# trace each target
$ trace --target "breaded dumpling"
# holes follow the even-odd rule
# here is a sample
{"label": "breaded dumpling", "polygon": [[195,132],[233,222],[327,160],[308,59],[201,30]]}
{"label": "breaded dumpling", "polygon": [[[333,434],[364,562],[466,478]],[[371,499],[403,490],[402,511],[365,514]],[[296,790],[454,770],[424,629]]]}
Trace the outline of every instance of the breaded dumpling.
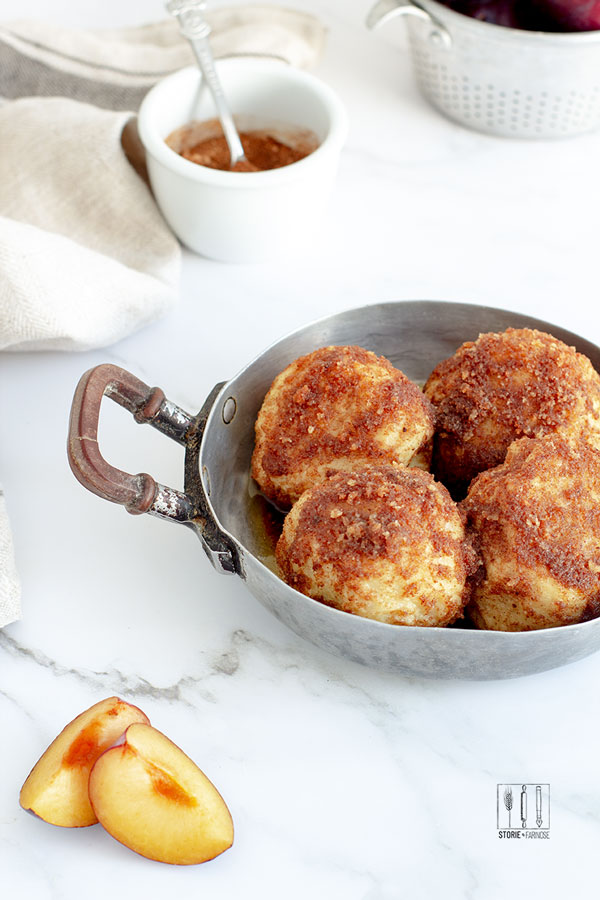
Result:
{"label": "breaded dumpling", "polygon": [[276,377],[264,400],[256,422],[256,442],[252,462],[252,475],[267,498],[283,509],[289,508],[305,490],[337,470],[349,470],[364,462],[383,461],[428,467],[434,426],[433,410],[419,388],[385,358],[357,346],[330,346],[315,351],[295,361]]}
{"label": "breaded dumpling", "polygon": [[339,472],[304,493],[288,514],[276,550],[277,560],[286,581],[299,591],[337,609],[386,623],[414,626],[444,626],[461,617],[467,597],[467,577],[473,554],[466,540],[462,518],[448,491],[429,474],[417,468],[409,468],[382,463],[365,465],[351,473]]}
{"label": "breaded dumpling", "polygon": [[600,377],[587,358],[551,335],[535,330],[510,328],[504,332],[481,334],[477,341],[463,344],[452,357],[440,363],[431,374],[423,390],[436,409],[437,431],[434,443],[432,470],[455,496],[463,496],[472,478],[479,473],[501,463],[511,442],[521,437],[538,437],[561,430],[573,436],[587,436],[591,443],[600,448]]}
{"label": "breaded dumpling", "polygon": [[481,474],[473,481],[461,507],[467,518],[467,527],[480,547],[485,575],[474,587],[469,613],[475,624],[481,629],[511,631],[534,630],[584,621],[600,615],[600,453],[581,440],[567,439],[560,435],[548,435],[539,439],[523,438],[512,444],[502,465]]}

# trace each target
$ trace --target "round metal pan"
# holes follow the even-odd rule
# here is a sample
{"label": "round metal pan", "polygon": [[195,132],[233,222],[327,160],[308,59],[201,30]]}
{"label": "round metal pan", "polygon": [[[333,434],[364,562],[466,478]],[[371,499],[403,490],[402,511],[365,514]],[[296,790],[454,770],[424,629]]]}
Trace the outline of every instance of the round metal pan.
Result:
{"label": "round metal pan", "polygon": [[[72,471],[84,486],[105,499],[122,504],[132,513],[147,512],[194,528],[210,561],[220,572],[239,575],[256,598],[295,633],[329,652],[368,665],[412,676],[477,680],[511,678],[548,670],[580,659],[600,649],[600,620],[532,632],[512,633],[473,630],[465,627],[431,628],[390,625],[340,612],[295,591],[280,579],[265,554],[264,536],[253,513],[252,486],[249,470],[254,441],[254,423],[263,398],[275,376],[296,358],[321,346],[356,344],[386,357],[414,381],[423,383],[437,363],[452,354],[464,341],[477,339],[478,333],[516,327],[531,327],[547,331],[586,355],[600,372],[600,348],[570,332],[529,316],[477,305],[436,301],[404,301],[359,307],[313,323],[276,342],[229,381],[216,385],[199,414],[193,416],[170,402],[159,388],[150,388],[133,375],[113,365],[100,365],[82,375],[72,404],[68,451]],[[104,394],[129,410],[138,422],[147,422],[185,447],[184,492],[157,484],[149,474],[130,475],[114,468],[101,456],[97,440],[98,415]]]}

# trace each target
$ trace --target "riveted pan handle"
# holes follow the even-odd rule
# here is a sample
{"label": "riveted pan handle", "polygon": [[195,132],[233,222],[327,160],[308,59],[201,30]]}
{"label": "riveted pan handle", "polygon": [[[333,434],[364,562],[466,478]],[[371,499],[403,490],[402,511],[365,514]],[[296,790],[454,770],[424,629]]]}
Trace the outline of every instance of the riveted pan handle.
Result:
{"label": "riveted pan handle", "polygon": [[416,2],[412,0],[379,0],[370,11],[366,20],[367,27],[373,29],[382,25],[397,16],[414,16],[430,23],[432,29],[429,35],[430,42],[435,45],[449,47],[452,42],[451,36],[442,23]]}
{"label": "riveted pan handle", "polygon": [[68,459],[74,475],[90,491],[105,499],[122,505],[132,514],[147,513],[184,523],[189,523],[195,513],[194,505],[188,495],[157,483],[148,473],[130,474],[111,466],[101,454],[98,444],[98,424],[102,399],[105,395],[129,411],[138,423],[147,423],[181,444],[185,444],[187,433],[194,423],[194,418],[167,399],[160,388],[149,387],[129,372],[112,364],[103,364],[87,371],[80,380],[75,392],[71,410],[68,441]]}
{"label": "riveted pan handle", "polygon": [[[206,496],[199,469],[200,450],[208,415],[222,387],[222,383],[215,386],[197,416],[191,415],[167,399],[160,388],[150,387],[128,371],[111,364],[102,364],[86,372],[79,381],[72,403],[68,441],[68,458],[72,471],[83,486],[104,499],[120,504],[133,514],[146,513],[187,525],[195,530],[209,559],[215,568],[222,573],[244,575],[240,554],[233,540],[219,527]],[[105,395],[129,411],[138,423],[147,423],[185,447],[185,494],[157,482],[147,473],[129,474],[110,465],[101,454],[98,444],[98,426],[101,403]]]}

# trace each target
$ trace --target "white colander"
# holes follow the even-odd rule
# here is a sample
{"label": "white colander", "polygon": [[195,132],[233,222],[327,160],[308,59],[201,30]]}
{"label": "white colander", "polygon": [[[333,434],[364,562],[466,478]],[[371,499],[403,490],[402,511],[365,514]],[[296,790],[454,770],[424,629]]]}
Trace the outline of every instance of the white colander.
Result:
{"label": "white colander", "polygon": [[417,82],[424,96],[443,114],[464,126],[489,134],[508,137],[545,139],[570,136],[594,130],[600,126],[600,31],[572,33],[552,33],[525,31],[487,23],[458,13],[432,0],[379,0],[368,16],[367,25],[373,28],[398,15],[406,16],[411,51]]}

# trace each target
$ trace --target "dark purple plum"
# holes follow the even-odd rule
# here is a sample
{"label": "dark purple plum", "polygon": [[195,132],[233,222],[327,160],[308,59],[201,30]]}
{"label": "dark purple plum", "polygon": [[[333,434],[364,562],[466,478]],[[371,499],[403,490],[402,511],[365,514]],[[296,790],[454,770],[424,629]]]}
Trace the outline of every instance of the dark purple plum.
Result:
{"label": "dark purple plum", "polygon": [[446,0],[445,4],[455,11],[476,19],[498,25],[515,28],[520,27],[518,14],[519,0]]}
{"label": "dark purple plum", "polygon": [[440,0],[447,6],[457,12],[482,21],[511,28],[550,32],[566,32],[587,31],[600,29],[600,0]]}
{"label": "dark purple plum", "polygon": [[532,0],[533,14],[537,14],[541,23],[546,26],[541,30],[563,31],[567,32],[596,30],[600,29],[600,0]]}

